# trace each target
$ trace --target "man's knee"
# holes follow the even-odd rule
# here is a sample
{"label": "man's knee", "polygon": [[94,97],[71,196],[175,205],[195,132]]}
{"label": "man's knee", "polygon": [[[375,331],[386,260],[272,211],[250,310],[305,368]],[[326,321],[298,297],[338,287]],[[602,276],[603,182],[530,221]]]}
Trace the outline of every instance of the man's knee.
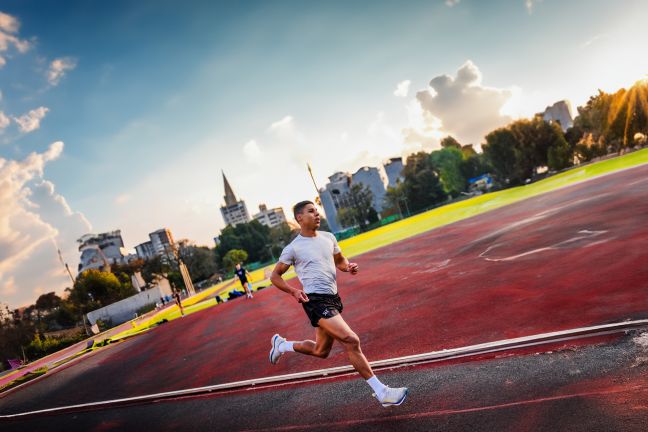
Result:
{"label": "man's knee", "polygon": [[340,337],[340,341],[345,347],[350,348],[359,348],[360,344],[360,340],[358,336],[353,332],[352,332],[345,334],[341,339]]}
{"label": "man's knee", "polygon": [[329,349],[316,349],[313,353],[313,355],[320,358],[325,359],[329,356],[330,351],[330,347]]}

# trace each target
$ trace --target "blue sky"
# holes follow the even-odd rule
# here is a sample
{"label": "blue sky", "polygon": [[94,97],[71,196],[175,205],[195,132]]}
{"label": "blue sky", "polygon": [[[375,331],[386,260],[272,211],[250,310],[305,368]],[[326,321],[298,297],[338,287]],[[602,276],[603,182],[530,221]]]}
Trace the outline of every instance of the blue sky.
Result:
{"label": "blue sky", "polygon": [[[0,300],[15,306],[34,300],[39,293],[64,289],[66,282],[56,255],[56,243],[70,263],[77,264],[74,239],[84,233],[121,229],[128,248],[146,240],[149,232],[168,226],[177,238],[188,238],[207,245],[224,225],[219,210],[223,196],[222,169],[237,193],[254,213],[259,203],[287,208],[296,201],[315,196],[304,165],[310,161],[320,186],[335,170],[351,170],[421,149],[432,150],[447,133],[478,145],[484,133],[517,117],[530,115],[563,98],[579,106],[599,88],[612,92],[645,76],[648,66],[644,53],[648,35],[643,20],[648,9],[643,1],[478,1],[344,2],[84,1],[3,0],[0,11],[0,175]],[[422,104],[416,94],[430,92],[429,81],[445,75],[452,77],[446,87],[432,89],[433,103]]]}

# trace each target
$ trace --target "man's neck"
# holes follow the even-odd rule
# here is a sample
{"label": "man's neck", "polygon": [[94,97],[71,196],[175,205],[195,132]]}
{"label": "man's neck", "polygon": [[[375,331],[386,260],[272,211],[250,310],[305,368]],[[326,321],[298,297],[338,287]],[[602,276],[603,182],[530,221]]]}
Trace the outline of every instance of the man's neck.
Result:
{"label": "man's neck", "polygon": [[316,229],[307,229],[302,227],[300,233],[301,236],[306,237],[315,237],[317,236],[317,232]]}

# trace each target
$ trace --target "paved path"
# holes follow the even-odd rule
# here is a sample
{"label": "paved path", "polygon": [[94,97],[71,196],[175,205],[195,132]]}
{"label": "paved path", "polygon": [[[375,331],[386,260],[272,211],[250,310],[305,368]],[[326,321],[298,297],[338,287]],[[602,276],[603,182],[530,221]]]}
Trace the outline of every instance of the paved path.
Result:
{"label": "paved path", "polygon": [[633,342],[633,336],[597,346],[537,355],[512,356],[480,361],[411,367],[381,373],[388,383],[408,383],[412,394],[402,406],[385,409],[370,397],[366,384],[354,377],[326,379],[301,384],[240,391],[104,410],[50,416],[0,423],[2,431],[125,431],[197,431],[216,430],[239,431],[446,431],[523,431],[644,432],[648,413],[648,348]]}

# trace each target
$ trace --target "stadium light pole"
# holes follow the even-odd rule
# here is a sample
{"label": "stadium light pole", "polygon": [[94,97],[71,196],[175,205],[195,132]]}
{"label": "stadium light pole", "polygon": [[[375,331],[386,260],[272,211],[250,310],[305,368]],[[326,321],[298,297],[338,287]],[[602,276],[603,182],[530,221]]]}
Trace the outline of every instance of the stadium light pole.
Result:
{"label": "stadium light pole", "polygon": [[307,163],[307,167],[309,174],[314,186],[317,195],[318,205],[323,208],[323,205],[320,193],[314,178],[312,171],[312,169],[309,163]]}

